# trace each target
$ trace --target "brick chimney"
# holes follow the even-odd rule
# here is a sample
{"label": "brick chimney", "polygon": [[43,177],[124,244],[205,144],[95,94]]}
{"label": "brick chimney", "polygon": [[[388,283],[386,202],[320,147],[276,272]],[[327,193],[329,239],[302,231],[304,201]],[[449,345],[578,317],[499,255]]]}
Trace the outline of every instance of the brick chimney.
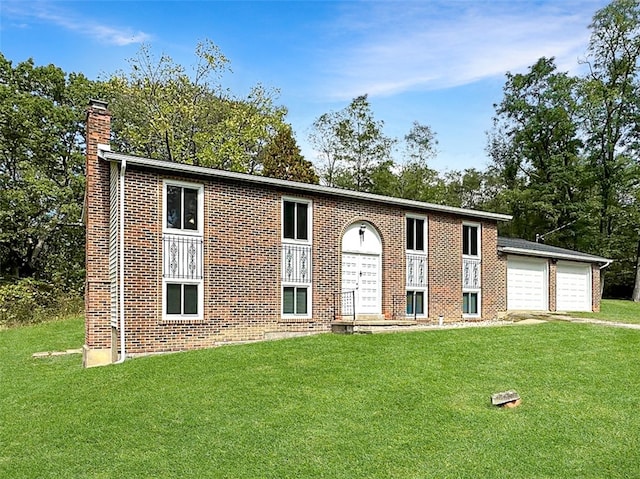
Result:
{"label": "brick chimney", "polygon": [[85,344],[83,350],[83,365],[86,367],[112,363],[112,335],[110,323],[109,241],[110,175],[110,163],[99,158],[98,149],[108,149],[110,139],[111,115],[105,102],[91,99],[87,112],[86,131],[86,175],[85,198],[86,246],[85,266],[86,270],[85,291]]}

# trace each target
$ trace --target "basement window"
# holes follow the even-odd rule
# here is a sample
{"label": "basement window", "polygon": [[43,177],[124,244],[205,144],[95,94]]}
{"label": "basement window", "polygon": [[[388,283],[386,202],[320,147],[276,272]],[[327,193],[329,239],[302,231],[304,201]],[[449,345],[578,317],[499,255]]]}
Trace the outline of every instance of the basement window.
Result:
{"label": "basement window", "polygon": [[463,292],[463,315],[476,316],[479,314],[479,293],[475,292]]}
{"label": "basement window", "polygon": [[283,316],[289,315],[298,316],[307,316],[309,311],[309,304],[310,296],[308,293],[309,289],[308,287],[290,286],[285,286],[283,289],[282,308]]}

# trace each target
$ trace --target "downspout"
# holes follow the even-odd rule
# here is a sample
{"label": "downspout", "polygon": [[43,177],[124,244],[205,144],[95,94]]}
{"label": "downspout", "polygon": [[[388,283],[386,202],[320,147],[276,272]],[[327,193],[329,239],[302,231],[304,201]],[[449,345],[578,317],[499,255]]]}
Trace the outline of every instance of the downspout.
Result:
{"label": "downspout", "polygon": [[607,260],[603,265],[599,267],[600,271],[600,299],[602,299],[602,297],[604,289],[604,278],[602,270],[608,267],[614,261],[612,260]]}
{"label": "downspout", "polygon": [[126,159],[122,159],[119,179],[120,183],[119,206],[119,263],[119,297],[120,341],[121,351],[120,358],[113,364],[120,364],[124,362],[126,357],[125,336],[125,292],[124,294],[125,277],[124,270],[125,266],[124,243],[125,235],[124,233],[125,229],[124,225],[125,215],[125,187]]}

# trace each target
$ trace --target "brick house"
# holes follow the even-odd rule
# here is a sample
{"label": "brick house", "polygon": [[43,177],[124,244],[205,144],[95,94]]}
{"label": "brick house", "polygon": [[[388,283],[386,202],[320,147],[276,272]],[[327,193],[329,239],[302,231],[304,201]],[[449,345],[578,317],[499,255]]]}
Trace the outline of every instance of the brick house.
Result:
{"label": "brick house", "polygon": [[[556,294],[556,253],[536,250],[526,244],[498,246],[497,223],[511,218],[507,215],[438,205],[119,154],[109,150],[110,115],[104,103],[93,101],[88,109],[85,216],[86,226],[86,343],[83,350],[85,367],[122,361],[127,355],[204,348],[227,342],[256,340],[329,331],[334,327],[359,323],[408,324],[427,321],[494,318],[508,309],[507,280],[513,258],[546,260],[546,295]],[[588,265],[591,309],[599,308],[599,269],[606,259],[564,250],[567,263]],[[555,302],[549,300],[541,306],[555,311]]]}

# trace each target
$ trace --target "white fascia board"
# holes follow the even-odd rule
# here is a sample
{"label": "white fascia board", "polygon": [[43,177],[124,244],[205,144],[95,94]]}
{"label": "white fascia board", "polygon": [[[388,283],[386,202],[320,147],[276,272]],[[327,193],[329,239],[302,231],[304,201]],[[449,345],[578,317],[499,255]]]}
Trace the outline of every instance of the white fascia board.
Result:
{"label": "white fascia board", "polygon": [[606,263],[610,264],[613,260],[595,256],[586,256],[574,255],[567,253],[558,253],[509,247],[499,247],[498,250],[503,253],[527,256],[548,258],[555,259],[566,260],[585,263]]}
{"label": "white fascia board", "polygon": [[425,210],[461,215],[474,218],[488,219],[498,221],[508,221],[512,219],[511,215],[502,214],[441,205],[355,191],[278,179],[208,168],[161,160],[157,160],[127,155],[102,150],[98,153],[103,160],[120,162],[126,161],[129,166],[139,166],[171,172],[182,173],[272,186],[305,192],[320,193],[329,195],[382,203]]}

